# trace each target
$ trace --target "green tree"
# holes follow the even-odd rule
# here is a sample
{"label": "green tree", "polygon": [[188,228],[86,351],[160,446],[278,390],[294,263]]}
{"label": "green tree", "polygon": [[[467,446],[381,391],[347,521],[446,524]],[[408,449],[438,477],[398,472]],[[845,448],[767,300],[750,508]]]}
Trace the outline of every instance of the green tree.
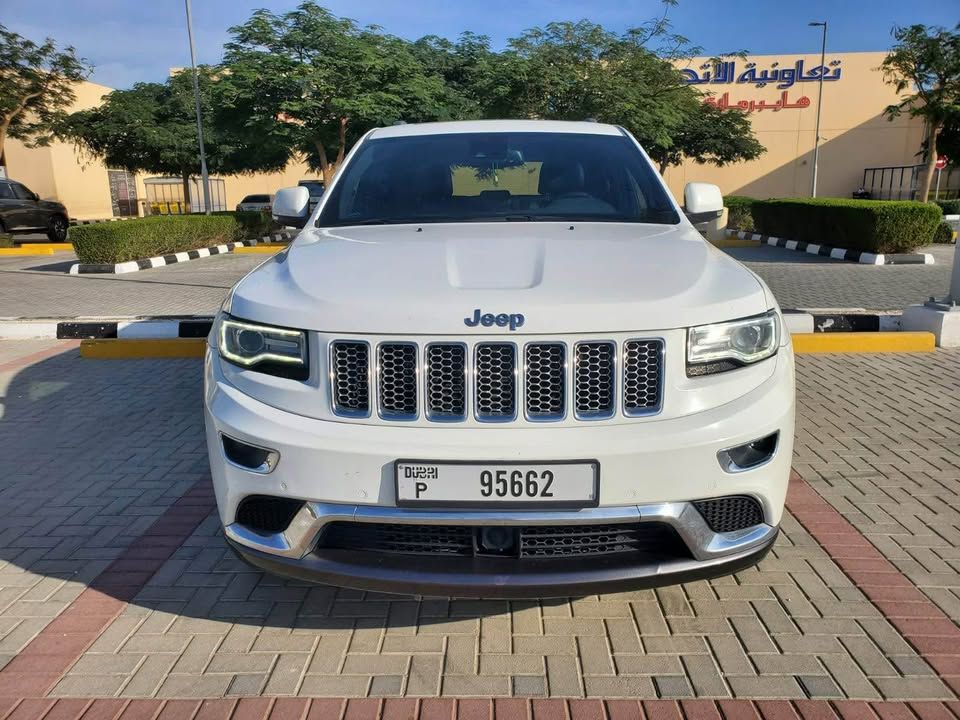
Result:
{"label": "green tree", "polygon": [[[100,106],[71,114],[58,125],[57,132],[62,138],[74,141],[80,149],[111,167],[123,168],[133,172],[146,172],[178,177],[182,180],[185,203],[190,204],[190,177],[199,173],[199,150],[192,80],[189,72],[181,72],[162,83],[139,83],[127,90],[117,90],[109,94]],[[268,141],[251,146],[220,130],[214,121],[214,109],[218,104],[216,75],[207,68],[201,68],[198,74],[204,123],[204,137],[208,168],[211,173],[231,173],[282,168],[286,162],[285,150]]]}
{"label": "green tree", "polygon": [[232,116],[234,130],[255,129],[284,142],[292,158],[300,154],[329,181],[352,141],[370,128],[399,120],[418,121],[443,117],[447,91],[440,77],[427,74],[407,42],[383,33],[376,27],[359,28],[353,20],[339,18],[310,0],[281,15],[258,9],[245,24],[231,28],[232,39],[226,45],[222,81],[225,86],[223,112]]}
{"label": "green tree", "polygon": [[12,137],[33,145],[46,145],[51,139],[51,128],[65,113],[64,109],[75,100],[74,85],[88,76],[91,67],[77,56],[74,47],[59,49],[50,37],[38,45],[0,25],[0,159],[2,159],[6,137]]}
{"label": "green tree", "polygon": [[750,120],[746,113],[738,109],[721,109],[707,103],[700,103],[696,110],[687,115],[677,131],[671,139],[671,145],[665,148],[656,146],[650,150],[650,156],[657,164],[662,175],[669,166],[679,165],[685,158],[690,158],[699,163],[708,163],[721,166],[734,162],[756,159],[766,150],[753,134]]}
{"label": "green tree", "polygon": [[938,141],[947,120],[960,106],[960,24],[953,32],[940,27],[928,27],[921,24],[907,27],[895,27],[892,33],[897,43],[881,64],[885,80],[894,86],[901,95],[899,103],[886,107],[885,114],[891,120],[905,113],[922,119],[926,128],[925,155],[925,167],[917,199],[924,202],[928,200],[938,154]]}

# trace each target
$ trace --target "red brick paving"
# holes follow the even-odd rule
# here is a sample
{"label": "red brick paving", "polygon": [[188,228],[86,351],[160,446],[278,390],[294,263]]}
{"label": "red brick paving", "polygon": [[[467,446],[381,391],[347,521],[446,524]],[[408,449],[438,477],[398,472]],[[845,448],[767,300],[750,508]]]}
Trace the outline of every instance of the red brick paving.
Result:
{"label": "red brick paving", "polygon": [[274,720],[286,720],[301,713],[315,720],[433,720],[438,709],[445,720],[538,720],[542,718],[560,718],[567,720],[652,720],[657,717],[669,717],[681,720],[757,720],[761,718],[800,718],[807,720],[959,720],[960,703],[931,701],[909,702],[890,701],[808,700],[759,701],[745,700],[688,700],[672,701],[530,699],[512,698],[491,700],[473,699],[424,699],[390,698],[341,699],[245,698],[238,702],[232,699],[190,700],[145,700],[27,699],[19,701],[0,700],[0,720],[89,720],[94,717],[149,718],[187,720],[206,718],[225,718],[235,720],[251,716]]}
{"label": "red brick paving", "polygon": [[[791,476],[786,506],[789,510],[833,560],[941,677],[954,692],[960,691],[960,628],[936,605],[904,575],[842,515],[795,472]],[[845,720],[875,720],[875,713],[869,708],[849,706]],[[900,716],[889,716],[881,720],[901,720]]]}
{"label": "red brick paving", "polygon": [[[127,601],[133,598],[152,576],[210,513],[215,504],[212,486],[208,479],[197,483],[174,503],[110,565],[55,619],[48,624],[16,657],[0,670],[0,697],[35,697],[45,695],[119,614]],[[110,716],[107,705],[95,703],[84,716],[84,720],[116,720],[121,708]],[[191,720],[192,714],[188,717],[164,717],[157,720]]]}

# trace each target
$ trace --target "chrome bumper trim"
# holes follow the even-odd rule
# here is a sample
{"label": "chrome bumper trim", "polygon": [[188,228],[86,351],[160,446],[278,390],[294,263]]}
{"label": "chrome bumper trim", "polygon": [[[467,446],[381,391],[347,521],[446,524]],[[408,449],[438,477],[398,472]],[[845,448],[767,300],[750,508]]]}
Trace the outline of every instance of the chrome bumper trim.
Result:
{"label": "chrome bumper trim", "polygon": [[451,524],[472,526],[485,525],[550,525],[559,524],[582,525],[609,523],[662,522],[673,527],[688,547],[695,560],[706,561],[744,552],[767,544],[777,533],[776,527],[763,524],[731,532],[717,533],[711,530],[691,502],[677,502],[630,506],[603,507],[569,511],[430,511],[382,506],[334,504],[307,502],[283,533],[264,535],[236,523],[225,526],[225,534],[229,539],[243,546],[280,557],[295,559],[303,558],[311,552],[323,528],[329,523],[338,521],[428,524],[436,525]]}

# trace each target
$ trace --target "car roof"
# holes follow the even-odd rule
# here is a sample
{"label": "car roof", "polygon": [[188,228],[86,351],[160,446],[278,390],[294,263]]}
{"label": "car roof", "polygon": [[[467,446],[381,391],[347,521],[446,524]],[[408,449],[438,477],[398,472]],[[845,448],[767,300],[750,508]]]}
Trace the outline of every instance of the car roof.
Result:
{"label": "car roof", "polygon": [[468,121],[434,122],[396,125],[373,130],[369,138],[375,139],[432,135],[437,134],[519,132],[559,133],[573,133],[597,135],[623,135],[624,131],[617,126],[587,121],[521,120],[472,120]]}

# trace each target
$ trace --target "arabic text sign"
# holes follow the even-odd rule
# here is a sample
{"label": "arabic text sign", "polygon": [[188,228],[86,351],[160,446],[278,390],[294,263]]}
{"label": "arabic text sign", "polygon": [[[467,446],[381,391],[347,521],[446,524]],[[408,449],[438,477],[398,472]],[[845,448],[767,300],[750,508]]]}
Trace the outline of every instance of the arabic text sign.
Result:
{"label": "arabic text sign", "polygon": [[812,101],[806,96],[801,96],[794,102],[789,102],[788,91],[784,90],[776,101],[770,102],[763,100],[748,100],[730,101],[730,92],[724,92],[719,98],[713,97],[706,97],[703,102],[721,109],[733,108],[742,110],[746,112],[755,112],[766,110],[771,110],[775,112],[785,109],[803,109],[809,107]]}
{"label": "arabic text sign", "polygon": [[747,62],[743,71],[737,74],[737,61],[706,62],[697,69],[687,68],[679,70],[688,84],[753,84],[757,87],[764,87],[775,82],[778,89],[786,89],[799,82],[835,81],[840,79],[842,71],[840,60],[832,60],[826,65],[817,65],[805,71],[805,61],[799,58],[792,66],[781,67],[779,62],[773,62],[769,69],[757,70],[756,63]]}

